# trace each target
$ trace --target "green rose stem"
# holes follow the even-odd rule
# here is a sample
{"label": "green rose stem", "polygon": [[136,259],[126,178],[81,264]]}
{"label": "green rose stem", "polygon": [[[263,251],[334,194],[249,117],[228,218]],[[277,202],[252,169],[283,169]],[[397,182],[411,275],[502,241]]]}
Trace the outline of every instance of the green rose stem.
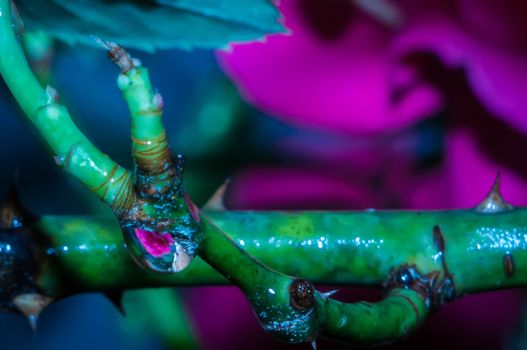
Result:
{"label": "green rose stem", "polygon": [[[445,240],[444,256],[450,273],[454,276],[457,295],[471,294],[497,289],[520,287],[527,285],[527,209],[517,209],[496,214],[483,214],[473,210],[408,212],[389,211],[339,212],[274,212],[228,211],[207,213],[213,222],[235,240],[237,244],[264,264],[282,272],[311,280],[317,284],[367,286],[381,286],[395,268],[405,265],[414,265],[424,273],[441,270],[440,254],[433,240],[433,226],[439,223]],[[162,275],[149,273],[130,263],[128,253],[119,236],[119,227],[115,219],[86,216],[42,216],[33,226],[48,238],[48,243],[43,249],[47,251],[47,258],[69,268],[76,282],[70,285],[52,266],[39,283],[48,294],[56,296],[87,291],[173,286],[228,284],[227,280],[199,258],[179,274]]]}
{"label": "green rose stem", "polygon": [[37,128],[54,153],[56,162],[82,182],[102,199],[116,210],[121,210],[132,201],[133,194],[128,170],[121,167],[97,149],[78,129],[72,121],[65,107],[57,104],[58,96],[53,88],[49,87],[44,89],[40,84],[31,70],[13,29],[11,9],[7,0],[2,0],[0,7],[0,71],[5,81],[18,103],[30,120]]}
{"label": "green rose stem", "polygon": [[[33,75],[16,36],[9,0],[0,0],[0,74],[30,120],[38,129],[56,155],[57,163],[82,182],[113,208],[132,257],[144,270],[131,263],[114,222],[90,218],[32,217],[10,196],[0,211],[0,308],[7,310],[19,310],[35,323],[40,311],[54,299],[74,293],[97,290],[108,292],[140,287],[224,283],[226,279],[235,284],[245,293],[264,329],[280,340],[294,343],[315,341],[320,335],[351,343],[367,345],[381,344],[406,337],[425,321],[430,311],[466,292],[521,285],[521,275],[516,269],[524,259],[525,240],[521,209],[513,209],[501,199],[496,186],[487,199],[475,210],[444,213],[373,212],[357,213],[233,213],[203,214],[184,193],[182,187],[182,157],[172,158],[161,121],[162,101],[160,95],[153,93],[146,70],[116,44],[100,41],[121,71],[118,82],[131,113],[133,150],[135,168],[133,173],[121,167],[93,146],[74,124],[52,88],[43,89]],[[331,293],[318,293],[308,280],[289,276],[272,270],[250,256],[250,251],[273,267],[324,283],[384,285],[386,297],[378,303],[342,303],[329,298]],[[185,270],[195,254],[224,277],[198,261]],[[224,230],[233,233],[238,243],[225,234]],[[151,271],[170,273],[157,275]]]}
{"label": "green rose stem", "polygon": [[[273,268],[323,284],[336,285],[386,286],[394,274],[400,280],[420,278],[435,271],[451,274],[456,296],[526,285],[527,247],[527,209],[519,208],[512,210],[496,199],[496,186],[480,207],[470,210],[418,212],[378,211],[352,212],[213,212],[208,215],[222,229],[228,231],[239,246]],[[119,236],[119,226],[114,219],[91,217],[43,216],[29,226],[42,237],[40,271],[33,282],[42,294],[56,299],[77,293],[168,286],[183,286],[228,284],[227,280],[199,258],[179,274],[162,275],[150,273],[133,264],[127,251]],[[317,294],[317,308],[323,325],[322,334],[354,343],[368,344],[379,343],[403,337],[426,319],[428,308],[420,294],[410,288],[393,290],[390,298],[376,304],[360,303],[345,305]],[[438,239],[437,232],[442,234],[442,241]]]}

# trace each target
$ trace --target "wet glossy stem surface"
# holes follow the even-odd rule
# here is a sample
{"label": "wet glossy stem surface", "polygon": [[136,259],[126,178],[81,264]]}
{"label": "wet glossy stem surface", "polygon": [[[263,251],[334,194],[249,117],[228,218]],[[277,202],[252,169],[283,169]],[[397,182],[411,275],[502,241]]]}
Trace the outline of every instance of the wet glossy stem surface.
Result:
{"label": "wet glossy stem surface", "polygon": [[[35,126],[46,141],[55,156],[56,162],[86,185],[89,189],[95,193],[104,201],[112,205],[122,202],[118,197],[122,197],[121,193],[127,193],[130,186],[129,182],[123,181],[129,177],[129,173],[96,148],[83,134],[73,122],[66,108],[58,103],[58,95],[52,87],[43,88],[32,71],[23,52],[16,30],[13,25],[11,10],[9,0],[0,0],[0,74],[20,106],[28,118]],[[121,181],[109,181],[113,176]]]}
{"label": "wet glossy stem surface", "polygon": [[[209,213],[211,220],[222,230],[226,232],[246,251],[273,269],[324,284],[374,286],[383,285],[392,270],[404,265],[415,265],[422,274],[442,270],[444,260],[453,278],[457,295],[527,285],[527,209],[520,208],[496,214],[483,214],[472,210],[437,212],[293,212],[223,212]],[[194,261],[189,268],[175,275],[161,275],[145,272],[133,264],[121,239],[119,226],[113,218],[51,216],[44,216],[37,223],[38,229],[50,238],[47,253],[47,266],[38,284],[50,295],[117,288],[121,289],[164,286],[226,284],[226,280],[201,260]],[[445,251],[439,251],[433,232],[436,225],[441,229]],[[253,271],[249,269],[231,278],[240,283]],[[211,257],[210,263],[215,265],[215,258]],[[231,264],[244,263],[240,259]],[[77,282],[72,284],[69,278]]]}

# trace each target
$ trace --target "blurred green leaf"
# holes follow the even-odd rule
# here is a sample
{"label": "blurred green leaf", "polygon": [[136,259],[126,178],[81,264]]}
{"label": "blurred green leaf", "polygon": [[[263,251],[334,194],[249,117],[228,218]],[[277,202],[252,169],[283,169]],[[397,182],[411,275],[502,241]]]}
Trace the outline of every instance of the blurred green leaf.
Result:
{"label": "blurred green leaf", "polygon": [[192,323],[185,310],[183,301],[178,292],[173,289],[164,288],[162,289],[149,289],[125,291],[122,301],[125,314],[123,321],[123,327],[131,336],[135,335],[140,337],[145,334],[159,338],[164,344],[167,349],[198,349],[199,343],[196,334],[193,328]]}
{"label": "blurred green leaf", "polygon": [[213,49],[225,47],[229,42],[250,41],[259,39],[268,34],[281,32],[285,29],[279,22],[280,14],[271,0],[197,0],[21,0],[14,0],[27,30],[41,30],[52,36],[71,44],[81,43],[91,45],[96,45],[90,35],[94,35],[108,41],[114,41],[123,46],[152,52],[157,49],[180,48],[184,49],[201,48]]}

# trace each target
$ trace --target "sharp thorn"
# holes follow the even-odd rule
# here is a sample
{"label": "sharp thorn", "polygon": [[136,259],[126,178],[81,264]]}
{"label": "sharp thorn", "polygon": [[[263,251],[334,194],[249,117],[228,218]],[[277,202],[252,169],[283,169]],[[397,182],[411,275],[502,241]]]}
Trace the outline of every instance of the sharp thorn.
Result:
{"label": "sharp thorn", "polygon": [[215,192],[212,196],[206,203],[203,207],[203,210],[208,211],[225,211],[226,209],[225,202],[224,204],[225,195],[227,188],[230,182],[230,178],[229,178],[224,181],[224,182]]}
{"label": "sharp thorn", "polygon": [[503,199],[500,188],[501,188],[501,176],[499,171],[496,176],[495,180],[488,194],[483,200],[474,210],[477,212],[488,214],[492,214],[507,211],[514,209],[514,207]]}
{"label": "sharp thorn", "polygon": [[34,336],[36,336],[37,327],[38,319],[38,315],[30,315],[26,317],[29,323],[32,330]]}
{"label": "sharp thorn", "polygon": [[19,14],[18,8],[13,0],[10,1],[11,11],[11,18],[17,39],[20,39],[20,36],[24,33],[25,29],[25,27],[24,23]]}
{"label": "sharp thorn", "polygon": [[12,302],[15,307],[27,318],[34,333],[36,334],[36,330],[38,318],[42,312],[53,300],[51,297],[46,296],[35,293],[28,293],[26,294],[21,294],[15,297]]}
{"label": "sharp thorn", "polygon": [[98,37],[94,35],[90,35],[90,38],[95,41],[95,43],[105,50],[109,51],[113,48],[115,44],[114,43],[105,41]]}
{"label": "sharp thorn", "polygon": [[334,290],[332,290],[327,292],[321,293],[320,292],[320,296],[324,299],[328,299],[329,298],[338,292],[338,289]]}
{"label": "sharp thorn", "polygon": [[118,290],[116,291],[110,291],[102,293],[108,298],[108,299],[116,308],[119,313],[123,316],[125,316],[125,310],[123,306],[122,300],[124,292],[125,291]]}
{"label": "sharp thorn", "polygon": [[317,350],[317,345],[316,340],[314,340],[311,342],[311,346],[313,350]]}
{"label": "sharp thorn", "polygon": [[34,217],[21,203],[17,188],[16,183],[13,183],[9,188],[0,206],[0,229],[15,229],[19,228],[23,226],[25,220],[31,221]]}

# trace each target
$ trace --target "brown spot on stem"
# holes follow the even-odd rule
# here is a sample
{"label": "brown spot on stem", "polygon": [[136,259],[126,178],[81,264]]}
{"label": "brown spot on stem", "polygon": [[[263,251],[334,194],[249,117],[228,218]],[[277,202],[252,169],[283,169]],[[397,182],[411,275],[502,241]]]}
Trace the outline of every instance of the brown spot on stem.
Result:
{"label": "brown spot on stem", "polygon": [[515,264],[511,253],[506,253],[503,258],[503,266],[506,277],[509,278],[513,277],[515,270]]}
{"label": "brown spot on stem", "polygon": [[437,306],[454,299],[456,295],[454,280],[454,276],[450,272],[447,265],[445,252],[446,250],[446,246],[444,236],[438,224],[433,226],[433,241],[438,251],[443,270],[443,274],[442,276],[438,273],[429,277],[431,277],[431,285],[433,288],[434,292],[432,296],[432,302]]}
{"label": "brown spot on stem", "polygon": [[390,275],[383,285],[385,292],[389,292],[396,288],[405,289],[410,289],[418,293],[423,299],[429,308],[434,310],[441,305],[452,300],[456,297],[456,292],[453,277],[446,268],[446,264],[443,262],[443,271],[432,271],[426,274],[421,273],[415,264],[411,265],[405,264],[391,271]]}
{"label": "brown spot on stem", "polygon": [[130,56],[126,50],[116,44],[112,42],[106,42],[107,48],[107,54],[110,59],[120,68],[121,73],[125,74],[129,71],[136,67],[135,66],[131,56]]}
{"label": "brown spot on stem", "polygon": [[299,311],[306,311],[314,307],[315,303],[314,293],[314,289],[313,285],[310,281],[302,279],[295,279],[291,284],[289,289],[290,295],[290,305],[295,309]]}
{"label": "brown spot on stem", "polygon": [[440,253],[444,254],[445,248],[445,243],[443,235],[439,226],[434,224],[433,229],[433,241],[435,246]]}

